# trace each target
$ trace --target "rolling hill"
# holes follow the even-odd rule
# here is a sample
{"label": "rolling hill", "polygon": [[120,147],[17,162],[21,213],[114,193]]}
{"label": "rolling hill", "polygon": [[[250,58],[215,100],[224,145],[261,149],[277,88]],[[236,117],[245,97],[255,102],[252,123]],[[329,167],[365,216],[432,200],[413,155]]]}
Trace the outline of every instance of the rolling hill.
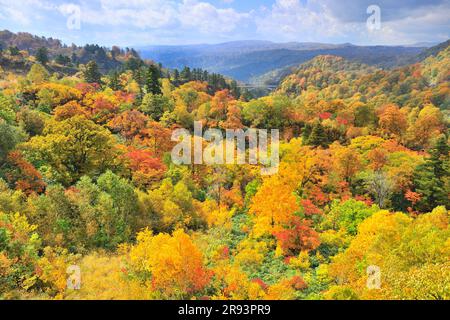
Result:
{"label": "rolling hill", "polygon": [[[65,73],[73,73],[77,71],[76,65],[85,64],[93,60],[97,63],[101,71],[105,73],[119,68],[128,60],[131,58],[141,59],[134,49],[122,49],[117,47],[109,48],[103,47],[96,44],[88,44],[84,46],[68,45],[57,39],[42,37],[23,32],[14,33],[7,30],[0,31],[0,51],[4,50],[6,51],[10,48],[14,48],[19,51],[26,51],[28,56],[34,56],[40,48],[45,48],[50,59],[53,60],[59,57],[63,61],[59,67],[51,71],[61,71]],[[24,73],[28,72],[31,67],[32,63],[23,58],[20,54],[14,54],[13,57],[0,56],[0,63],[4,69]]]}
{"label": "rolling hill", "polygon": [[414,63],[407,65],[387,70],[348,60],[338,56],[326,55],[319,56],[293,69],[281,82],[276,93],[294,98],[304,95],[308,92],[320,92],[322,98],[332,99],[348,99],[358,96],[368,101],[377,93],[382,92],[384,96],[378,101],[373,101],[374,104],[393,103],[403,106],[415,107],[425,101],[431,102],[442,110],[450,110],[449,88],[448,84],[450,80],[450,43],[448,41],[427,50],[428,55],[420,55],[414,59]]}
{"label": "rolling hill", "polygon": [[425,47],[377,46],[357,46],[349,44],[299,43],[294,42],[286,43],[277,43],[265,41],[239,41],[212,45],[165,46],[151,46],[138,49],[142,57],[157,61],[170,68],[182,68],[186,66],[205,69],[211,72],[217,72],[243,82],[252,83],[278,84],[282,78],[291,72],[291,68],[321,55],[330,55],[339,56],[349,60],[383,68],[390,68],[407,64],[413,62],[415,58],[427,48]]}

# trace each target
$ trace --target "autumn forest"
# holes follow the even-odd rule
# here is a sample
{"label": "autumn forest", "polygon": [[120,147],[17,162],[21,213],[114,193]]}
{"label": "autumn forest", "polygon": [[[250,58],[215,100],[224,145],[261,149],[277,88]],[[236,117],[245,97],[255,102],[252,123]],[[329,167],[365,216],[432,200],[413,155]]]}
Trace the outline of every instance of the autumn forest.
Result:
{"label": "autumn forest", "polygon": [[[141,57],[135,49],[89,45],[84,47],[66,46],[55,40],[35,38],[25,34],[8,34],[0,49],[0,299],[213,300],[293,300],[450,299],[450,42],[424,51],[416,62],[386,69],[330,55],[318,56],[294,68],[273,91],[262,97],[226,76],[197,68],[173,69]],[[200,121],[204,128],[233,129],[280,129],[280,162],[277,174],[261,175],[260,165],[175,165],[171,158],[173,129],[194,130],[194,121]],[[68,285],[68,270],[73,267],[81,273],[80,287]],[[379,271],[379,280],[370,283],[372,267]]]}

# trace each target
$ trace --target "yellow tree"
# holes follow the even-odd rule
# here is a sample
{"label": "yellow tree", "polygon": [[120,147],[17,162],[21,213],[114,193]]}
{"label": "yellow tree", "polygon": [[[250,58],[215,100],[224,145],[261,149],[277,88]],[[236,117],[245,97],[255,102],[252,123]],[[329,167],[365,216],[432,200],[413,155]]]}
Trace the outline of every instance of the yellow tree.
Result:
{"label": "yellow tree", "polygon": [[171,237],[169,234],[161,234],[154,236],[149,230],[138,233],[137,240],[137,244],[131,248],[129,255],[132,268],[136,271],[150,274],[149,284],[151,289],[156,295],[165,298],[188,298],[202,292],[202,291],[210,281],[211,275],[210,271],[205,267],[202,254],[193,242],[190,236],[181,230],[175,231]]}
{"label": "yellow tree", "polygon": [[297,199],[294,193],[294,189],[285,184],[278,175],[266,179],[263,184],[254,197],[250,207],[250,212],[255,216],[254,227],[255,236],[261,236],[265,234],[273,234],[282,230],[284,225],[287,225],[294,213],[300,209],[297,203]]}
{"label": "yellow tree", "polygon": [[78,180],[84,175],[92,176],[110,168],[114,168],[118,165],[117,161],[118,151],[115,147],[115,140],[111,133],[106,129],[98,125],[82,116],[76,116],[63,121],[58,121],[52,120],[47,123],[42,136],[33,137],[29,142],[25,143],[21,146],[25,154],[46,176],[50,180],[59,182],[67,186]]}
{"label": "yellow tree", "polygon": [[[359,227],[357,236],[353,239],[348,249],[334,257],[329,269],[330,273],[337,281],[339,285],[330,289],[331,296],[347,291],[347,296],[351,296],[366,299],[376,298],[391,299],[412,299],[416,298],[437,299],[449,298],[449,288],[450,271],[449,267],[450,243],[449,212],[443,207],[438,207],[433,212],[422,215],[414,219],[402,213],[391,213],[387,211],[380,211],[364,221]],[[380,290],[370,290],[367,285],[368,276],[367,269],[370,265],[380,267],[381,285]]]}
{"label": "yellow tree", "polygon": [[339,147],[334,153],[335,167],[340,176],[347,182],[351,182],[351,180],[361,168],[361,162],[359,154],[355,149],[347,147]]}
{"label": "yellow tree", "polygon": [[382,108],[379,117],[379,124],[382,132],[389,136],[394,136],[399,138],[403,136],[407,128],[407,118],[405,114],[398,106],[392,104],[386,106]]}
{"label": "yellow tree", "polygon": [[437,137],[443,132],[444,128],[444,123],[443,116],[440,110],[436,107],[432,105],[426,105],[419,113],[417,118],[415,122],[408,128],[408,136],[409,144],[413,146],[424,148],[430,147],[430,141],[433,137]]}

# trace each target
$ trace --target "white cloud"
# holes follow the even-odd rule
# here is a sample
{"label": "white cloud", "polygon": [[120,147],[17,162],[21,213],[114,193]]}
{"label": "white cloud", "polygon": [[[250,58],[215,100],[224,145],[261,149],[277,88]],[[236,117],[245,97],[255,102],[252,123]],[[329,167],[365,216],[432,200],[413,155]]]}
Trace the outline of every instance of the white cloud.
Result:
{"label": "white cloud", "polygon": [[121,0],[114,1],[110,0],[101,0],[101,1],[86,3],[82,5],[82,22],[90,25],[109,26],[137,27],[143,29],[155,29],[168,27],[175,22],[177,12],[174,8],[174,3],[170,1],[156,0],[131,0],[127,1]]}
{"label": "white cloud", "polygon": [[381,25],[383,29],[370,35],[372,42],[386,43],[389,44],[410,44],[415,42],[440,41],[444,41],[449,38],[450,22],[449,16],[450,12],[450,3],[445,3],[434,6],[432,10],[428,8],[419,8],[411,11],[409,15],[397,20],[385,21],[384,22],[382,17]]}
{"label": "white cloud", "polygon": [[195,0],[184,0],[180,3],[168,0],[131,0],[127,1],[123,0],[101,0],[97,6],[91,3],[82,5],[82,21],[91,25],[112,26],[135,27],[142,29],[157,29],[178,27],[195,29],[204,33],[217,33],[233,31],[242,20],[249,16],[244,13],[240,13],[235,10],[230,8],[224,9],[217,8],[209,3]]}
{"label": "white cloud", "polygon": [[311,0],[305,5],[298,0],[276,0],[273,6],[269,9],[266,8],[256,19],[257,31],[261,34],[274,34],[282,39],[287,40],[315,41],[322,36],[330,38],[341,33],[343,27],[330,13],[327,8],[315,0]]}
{"label": "white cloud", "polygon": [[240,13],[232,9],[219,9],[206,2],[201,2],[194,0],[183,0],[183,2],[179,7],[179,15],[178,17],[183,26],[188,27],[196,28],[204,33],[214,32],[225,33],[230,32],[236,29],[240,23],[250,16],[245,13]]}
{"label": "white cloud", "polygon": [[56,10],[56,6],[50,2],[42,0],[17,0],[13,1],[7,0],[0,0],[0,17],[4,20],[8,20],[13,21],[23,26],[32,26],[33,22],[37,20],[43,17],[38,13],[42,11]]}
{"label": "white cloud", "polygon": [[[262,9],[255,18],[258,33],[263,37],[268,38],[267,35],[274,39],[281,39],[287,41],[317,41],[352,42],[370,44],[408,44],[419,41],[428,41],[445,40],[449,38],[450,22],[449,18],[450,10],[450,1],[446,0],[442,1],[435,0],[427,5],[408,6],[402,9],[400,4],[390,10],[385,5],[381,7],[382,15],[381,30],[369,31],[366,25],[366,20],[369,16],[363,3],[344,1],[337,4],[330,5],[330,0],[310,0],[306,1],[294,0],[276,0],[272,7]],[[358,18],[351,19],[352,14]],[[394,15],[394,11],[402,14]],[[371,2],[365,0],[361,2]]]}
{"label": "white cloud", "polygon": [[[445,40],[449,37],[450,22],[448,18],[450,11],[450,0],[405,0],[409,5],[378,0],[382,13],[381,30],[369,32],[366,26],[366,6],[371,0],[287,0],[277,0],[269,7],[260,6],[256,2],[253,9],[245,12],[235,9],[237,1],[229,0],[220,0],[216,6],[209,0],[15,0],[0,0],[0,17],[4,27],[11,27],[15,30],[33,32],[39,30],[48,35],[65,39],[79,37],[88,41],[99,41],[107,44],[117,38],[119,44],[130,44],[148,43],[147,39],[154,39],[153,43],[178,43],[213,42],[241,39],[261,39],[278,41],[350,42],[370,44],[381,43],[393,44]],[[80,4],[82,25],[81,33],[67,32],[65,19],[68,15],[67,4]]]}
{"label": "white cloud", "polygon": [[3,9],[4,13],[1,13],[3,17],[7,16],[11,19],[13,19],[21,24],[26,26],[30,25],[32,21],[31,20],[22,10],[17,9],[13,7],[7,7]]}

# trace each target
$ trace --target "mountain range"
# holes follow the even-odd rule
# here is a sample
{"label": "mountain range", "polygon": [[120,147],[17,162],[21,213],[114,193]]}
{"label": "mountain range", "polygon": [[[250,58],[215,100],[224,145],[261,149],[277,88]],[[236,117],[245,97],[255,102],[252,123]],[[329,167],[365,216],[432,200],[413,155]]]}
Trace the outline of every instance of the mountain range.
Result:
{"label": "mountain range", "polygon": [[[448,46],[450,40],[436,46],[432,43],[421,43],[405,46],[359,46],[348,43],[340,44],[333,44],[309,42],[294,42],[282,43],[254,40],[229,42],[218,44],[209,44],[173,46],[151,46],[121,49],[117,47],[109,48],[93,45],[77,46],[73,44],[69,46],[57,39],[41,37],[21,32],[15,33],[5,30],[0,32],[0,50],[12,47],[27,51],[31,54],[35,54],[39,48],[45,47],[51,59],[56,59],[59,55],[72,63],[62,66],[65,72],[76,72],[72,65],[85,64],[92,60],[96,61],[101,71],[105,73],[119,68],[132,57],[152,60],[170,69],[181,69],[187,66],[191,68],[197,68],[224,75],[244,83],[256,86],[278,86],[284,78],[296,71],[298,66],[318,56],[329,55],[341,57],[352,62],[360,63],[383,69],[387,69],[410,64],[418,62]],[[27,72],[32,65],[22,61],[7,61],[0,56],[0,62],[4,69]]]}
{"label": "mountain range", "polygon": [[186,66],[193,68],[200,68],[226,75],[242,82],[256,84],[266,84],[275,85],[279,83],[282,78],[292,72],[292,68],[321,55],[330,55],[339,56],[351,61],[363,63],[382,68],[390,68],[405,65],[417,61],[419,55],[434,44],[428,43],[423,43],[407,46],[359,46],[348,43],[336,44],[301,42],[278,43],[267,41],[251,41],[239,41],[216,44],[209,44],[174,46],[150,46],[137,48],[143,58],[151,59],[161,63],[166,67],[180,69]]}

